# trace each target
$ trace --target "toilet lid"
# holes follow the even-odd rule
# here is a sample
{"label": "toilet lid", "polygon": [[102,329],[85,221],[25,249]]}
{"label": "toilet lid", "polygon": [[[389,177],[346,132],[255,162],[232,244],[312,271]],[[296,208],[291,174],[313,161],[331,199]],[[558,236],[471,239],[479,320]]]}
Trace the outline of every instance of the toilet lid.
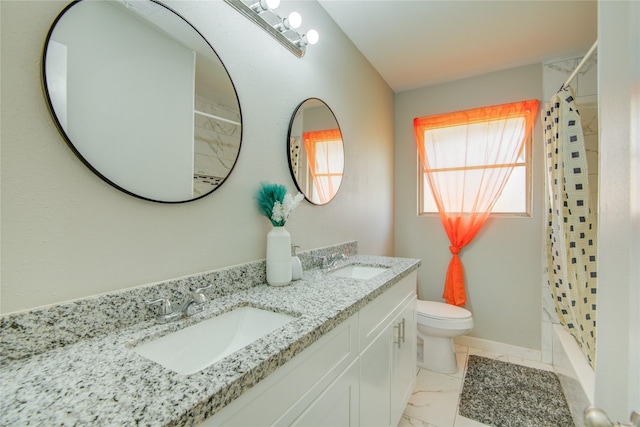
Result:
{"label": "toilet lid", "polygon": [[418,300],[417,303],[417,314],[433,318],[444,319],[457,319],[468,318],[472,316],[471,312],[463,308],[441,302]]}

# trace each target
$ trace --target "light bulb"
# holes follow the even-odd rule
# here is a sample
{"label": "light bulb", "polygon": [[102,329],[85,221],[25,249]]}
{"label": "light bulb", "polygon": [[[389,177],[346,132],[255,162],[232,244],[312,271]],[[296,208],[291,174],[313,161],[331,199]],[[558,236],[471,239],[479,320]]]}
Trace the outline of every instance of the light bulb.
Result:
{"label": "light bulb", "polygon": [[289,14],[288,19],[288,23],[290,27],[295,29],[300,27],[302,22],[302,18],[300,14],[299,13],[294,11]]}
{"label": "light bulb", "polygon": [[280,3],[280,0],[260,0],[250,6],[251,9],[258,13],[261,13],[266,11],[270,9],[274,9],[278,7]]}
{"label": "light bulb", "polygon": [[317,43],[319,39],[319,34],[316,30],[312,29],[307,32],[305,36],[306,40],[309,44],[313,45]]}

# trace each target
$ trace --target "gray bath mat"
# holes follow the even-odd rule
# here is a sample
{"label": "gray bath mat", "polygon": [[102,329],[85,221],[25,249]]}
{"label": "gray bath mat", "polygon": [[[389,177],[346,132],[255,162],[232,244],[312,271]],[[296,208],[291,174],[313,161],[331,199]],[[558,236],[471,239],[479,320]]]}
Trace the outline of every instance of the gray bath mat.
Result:
{"label": "gray bath mat", "polygon": [[473,355],[470,355],[459,404],[459,414],[463,416],[491,426],[502,427],[568,427],[574,425],[572,418],[558,379],[555,373]]}

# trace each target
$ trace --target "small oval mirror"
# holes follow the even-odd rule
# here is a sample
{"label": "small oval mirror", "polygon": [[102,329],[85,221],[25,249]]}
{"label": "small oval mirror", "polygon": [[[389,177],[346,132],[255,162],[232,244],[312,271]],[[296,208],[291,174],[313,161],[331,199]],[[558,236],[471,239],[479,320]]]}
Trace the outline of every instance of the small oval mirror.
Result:
{"label": "small oval mirror", "polygon": [[154,0],[124,0],[97,1],[79,0],[68,5],[55,20],[45,42],[42,77],[45,96],[56,125],[72,150],[96,174],[111,185],[131,195],[156,202],[181,203],[204,197],[220,186],[231,172],[237,160],[241,143],[241,111],[235,88],[226,69],[212,47],[192,25],[174,11]]}
{"label": "small oval mirror", "polygon": [[318,205],[324,205],[333,200],[341,185],[344,169],[344,148],[341,130],[333,112],[324,101],[316,98],[309,98],[298,105],[292,117],[289,128],[288,141],[289,167],[297,187],[309,202]]}

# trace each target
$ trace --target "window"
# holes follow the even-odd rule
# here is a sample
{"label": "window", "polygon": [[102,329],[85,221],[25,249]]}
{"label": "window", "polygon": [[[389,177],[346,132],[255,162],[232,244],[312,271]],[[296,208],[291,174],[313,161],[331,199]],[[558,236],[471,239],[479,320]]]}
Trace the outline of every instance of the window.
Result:
{"label": "window", "polygon": [[[523,101],[523,102],[482,108],[415,119],[414,124],[420,159],[419,163],[418,215],[439,214],[438,199],[444,211],[468,213],[486,209],[493,214],[531,215],[531,125],[537,109],[537,101]],[[437,193],[435,198],[432,186]]]}
{"label": "window", "polygon": [[303,133],[303,141],[307,154],[308,166],[312,179],[312,183],[309,194],[312,202],[318,204],[324,204],[333,199],[340,185],[342,179],[344,167],[344,154],[342,137],[339,129],[331,129],[322,131],[306,132]]}

